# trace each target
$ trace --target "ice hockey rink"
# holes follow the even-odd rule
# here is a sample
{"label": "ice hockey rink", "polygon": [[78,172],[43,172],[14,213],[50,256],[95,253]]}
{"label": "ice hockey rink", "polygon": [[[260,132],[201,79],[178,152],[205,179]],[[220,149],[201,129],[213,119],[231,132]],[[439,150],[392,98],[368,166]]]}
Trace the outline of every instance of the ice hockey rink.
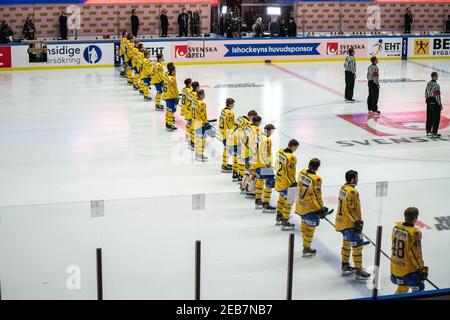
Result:
{"label": "ice hockey rink", "polygon": [[[184,141],[183,121],[177,117],[178,132],[169,133],[164,130],[164,115],[129,87],[114,69],[0,72],[0,278],[2,299],[96,299],[95,248],[103,248],[104,299],[192,299],[194,295],[194,240],[202,240],[202,299],[285,299],[289,235],[275,226],[275,215],[253,210],[253,202],[240,194],[230,175],[220,172],[221,146],[219,141],[210,139],[207,149],[211,162],[196,164]],[[344,83],[343,62],[177,66],[178,88],[187,77],[197,80],[205,90],[209,119],[217,118],[227,97],[236,98],[236,115],[254,109],[263,117],[263,124],[273,123],[277,129],[273,137],[274,151],[285,146],[290,138],[300,140],[297,171],[305,167],[311,158],[318,157],[323,162],[318,174],[324,179],[324,201],[329,208],[335,208],[338,191],[348,169],[358,170],[365,232],[373,241],[379,220],[383,227],[383,251],[390,255],[390,234],[393,224],[402,219],[404,208],[418,206],[425,264],[430,268],[429,279],[440,288],[450,288],[450,210],[447,203],[450,192],[450,64],[448,60],[380,60],[380,118],[368,118],[366,109],[367,85],[365,73],[369,62],[357,62],[356,104],[345,104],[343,95]],[[319,253],[313,258],[301,258],[302,244],[296,226],[293,299],[344,299],[368,297],[371,293],[371,283],[340,276],[340,249],[342,238],[327,221],[322,220],[312,243]],[[424,90],[432,70],[439,73],[444,109],[441,120],[442,139],[427,139],[424,130],[425,111]],[[381,256],[381,294],[392,294],[395,289],[389,279],[389,260]],[[364,266],[373,270],[375,247],[369,245],[364,248]],[[104,200],[104,212],[98,217],[92,215],[92,200]],[[388,181],[387,196],[376,198],[376,184],[380,181]],[[81,288],[71,286],[71,274],[81,275]],[[298,224],[299,218],[293,213],[293,220]],[[427,283],[427,291],[434,288]]]}

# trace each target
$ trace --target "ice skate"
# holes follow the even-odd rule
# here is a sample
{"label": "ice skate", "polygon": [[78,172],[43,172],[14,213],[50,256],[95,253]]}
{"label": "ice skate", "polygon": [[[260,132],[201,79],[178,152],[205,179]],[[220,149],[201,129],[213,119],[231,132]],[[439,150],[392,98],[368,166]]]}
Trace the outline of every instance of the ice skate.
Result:
{"label": "ice skate", "polygon": [[343,263],[341,268],[341,272],[342,276],[347,276],[353,274],[355,272],[355,268],[351,267],[348,263]]}
{"label": "ice skate", "polygon": [[302,256],[305,257],[311,257],[316,255],[316,250],[311,248],[308,248],[304,247],[303,249]]}
{"label": "ice skate", "polygon": [[276,208],[270,205],[270,203],[266,202],[267,203],[263,203],[263,211],[261,212],[266,213],[274,213],[276,212]]}
{"label": "ice skate", "polygon": [[362,269],[355,269],[355,276],[357,280],[369,280],[371,276],[371,274],[367,272],[361,268]]}
{"label": "ice skate", "polygon": [[263,204],[261,200],[262,199],[256,199],[255,202],[255,209],[258,210],[262,209],[263,208]]}
{"label": "ice skate", "polygon": [[291,231],[295,229],[295,225],[291,223],[287,220],[283,218],[282,225],[282,226],[281,230],[284,231]]}

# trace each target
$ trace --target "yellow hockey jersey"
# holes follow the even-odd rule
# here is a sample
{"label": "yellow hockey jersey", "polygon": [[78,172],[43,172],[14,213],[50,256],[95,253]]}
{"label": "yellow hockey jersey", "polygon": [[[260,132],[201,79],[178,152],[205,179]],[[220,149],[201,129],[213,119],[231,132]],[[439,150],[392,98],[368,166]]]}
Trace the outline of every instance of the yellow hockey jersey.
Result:
{"label": "yellow hockey jersey", "polygon": [[192,120],[193,118],[193,107],[194,103],[196,100],[197,96],[197,92],[192,90],[191,89],[188,95],[188,103],[186,108],[185,119],[188,120]]}
{"label": "yellow hockey jersey", "polygon": [[250,124],[244,131],[244,142],[243,146],[244,150],[243,154],[246,158],[250,158],[250,163],[253,163],[255,159],[254,159],[257,155],[257,138],[261,133],[260,129],[257,125]]}
{"label": "yellow hockey jersey", "polygon": [[193,99],[192,109],[192,113],[194,124],[194,129],[198,129],[202,127],[208,123],[206,105],[205,101],[195,99],[194,101]]}
{"label": "yellow hockey jersey", "polygon": [[162,63],[158,61],[156,61],[153,66],[152,84],[162,83],[164,80],[164,72]]}
{"label": "yellow hockey jersey", "polygon": [[189,106],[189,97],[190,93],[192,90],[192,88],[188,87],[185,86],[182,90],[181,101],[181,115],[184,116],[186,115],[188,104]]}
{"label": "yellow hockey jersey", "polygon": [[119,49],[119,55],[121,55],[121,56],[125,54],[125,50],[126,42],[128,41],[126,37],[122,37],[120,42]]}
{"label": "yellow hockey jersey", "polygon": [[302,169],[299,174],[298,177],[299,196],[296,203],[296,213],[300,215],[305,215],[312,212],[315,212],[323,208],[322,192],[321,188],[322,184],[322,179],[318,175],[313,173],[306,169]]}
{"label": "yellow hockey jersey", "polygon": [[256,155],[252,159],[252,168],[254,169],[263,168],[267,168],[272,166],[272,140],[263,133],[260,133],[256,139],[256,149],[254,153]]}
{"label": "yellow hockey jersey", "polygon": [[134,44],[130,41],[128,41],[125,48],[126,48],[124,52],[125,53],[124,57],[126,62],[130,61],[132,59],[133,55]]}
{"label": "yellow hockey jersey", "polygon": [[152,63],[150,59],[146,58],[144,58],[142,63],[141,78],[148,78],[151,76],[152,70]]}
{"label": "yellow hockey jersey", "polygon": [[341,231],[347,229],[355,228],[355,222],[361,220],[361,207],[360,203],[359,194],[353,185],[346,184],[341,187],[339,192],[338,201],[338,207],[335,224],[337,231]]}
{"label": "yellow hockey jersey", "polygon": [[164,84],[162,97],[164,100],[179,99],[179,93],[176,78],[174,75],[170,75],[166,72],[164,80]]}
{"label": "yellow hockey jersey", "polygon": [[276,157],[275,176],[275,188],[277,191],[281,191],[291,187],[296,181],[296,165],[297,161],[296,157],[289,148],[284,149],[280,149],[277,153]]}
{"label": "yellow hockey jersey", "polygon": [[221,140],[225,140],[232,139],[232,134],[236,128],[234,112],[231,109],[227,108],[223,108],[221,112],[219,119],[219,128],[220,138]]}
{"label": "yellow hockey jersey", "polygon": [[393,229],[392,234],[392,249],[390,271],[394,276],[401,277],[417,271],[424,266],[424,263],[422,255],[421,242],[422,235],[420,231],[411,224],[399,222]]}

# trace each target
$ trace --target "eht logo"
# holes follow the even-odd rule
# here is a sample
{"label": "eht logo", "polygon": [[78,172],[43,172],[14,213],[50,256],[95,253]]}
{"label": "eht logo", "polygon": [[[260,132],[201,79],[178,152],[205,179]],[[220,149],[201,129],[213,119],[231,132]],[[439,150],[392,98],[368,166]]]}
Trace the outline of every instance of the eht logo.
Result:
{"label": "eht logo", "polygon": [[327,43],[326,50],[326,54],[329,55],[337,55],[339,51],[339,44],[336,42],[332,42],[334,43]]}
{"label": "eht logo", "polygon": [[0,68],[10,68],[12,64],[11,61],[11,47],[0,47]]}
{"label": "eht logo", "polygon": [[[411,132],[425,132],[426,112],[400,112],[398,113],[385,113],[381,116],[373,116],[366,113],[362,114],[351,114],[337,115],[341,118],[373,134],[377,136],[394,136],[400,133],[402,134],[408,131]],[[450,119],[443,115],[441,115],[440,129],[446,129],[450,124]]]}
{"label": "eht logo", "polygon": [[188,46],[186,45],[176,45],[175,48],[175,58],[186,58],[188,53]]}

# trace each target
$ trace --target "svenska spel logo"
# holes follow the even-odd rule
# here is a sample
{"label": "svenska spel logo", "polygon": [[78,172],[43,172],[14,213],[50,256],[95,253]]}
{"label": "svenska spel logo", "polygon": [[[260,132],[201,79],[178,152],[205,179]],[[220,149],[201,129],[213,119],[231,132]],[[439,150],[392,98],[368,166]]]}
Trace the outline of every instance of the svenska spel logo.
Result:
{"label": "svenska spel logo", "polygon": [[83,53],[83,56],[86,62],[87,62],[90,64],[95,64],[99,62],[101,60],[102,56],[102,52],[100,48],[98,46],[94,45],[88,45],[90,46],[86,47]]}
{"label": "svenska spel logo", "polygon": [[188,46],[186,45],[176,45],[175,48],[175,58],[187,58],[188,50]]}
{"label": "svenska spel logo", "polygon": [[339,51],[339,44],[337,42],[333,42],[331,43],[327,43],[326,50],[326,54],[329,55],[338,55]]}

